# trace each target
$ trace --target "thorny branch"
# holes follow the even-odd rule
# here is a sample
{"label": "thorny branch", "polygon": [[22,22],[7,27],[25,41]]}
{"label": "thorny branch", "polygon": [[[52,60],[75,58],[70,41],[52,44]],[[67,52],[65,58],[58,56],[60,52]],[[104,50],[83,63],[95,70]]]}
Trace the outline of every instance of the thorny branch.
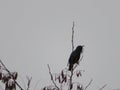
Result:
{"label": "thorny branch", "polygon": [[53,78],[53,76],[51,72],[49,64],[47,64],[49,71],[49,75],[50,73],[51,80],[56,88],[59,90],[60,90],[58,86],[56,84]]}
{"label": "thorny branch", "polygon": [[[8,73],[11,77],[13,77],[9,70],[7,68],[0,59],[0,62],[4,68]],[[22,90],[24,90],[17,82],[13,79],[16,85]]]}

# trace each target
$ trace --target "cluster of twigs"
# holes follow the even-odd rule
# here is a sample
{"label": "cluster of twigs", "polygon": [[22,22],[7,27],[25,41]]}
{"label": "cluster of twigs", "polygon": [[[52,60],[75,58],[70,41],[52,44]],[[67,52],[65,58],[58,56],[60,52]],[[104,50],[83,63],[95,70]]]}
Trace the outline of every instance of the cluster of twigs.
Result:
{"label": "cluster of twigs", "polygon": [[[16,84],[18,86],[20,90],[24,90],[26,89],[24,89],[20,86],[16,80],[17,80],[18,74],[17,72],[10,72],[7,68],[2,61],[1,59],[0,61],[0,65],[1,63],[0,68],[0,79],[5,85],[5,90],[16,90]],[[29,90],[31,81],[32,80],[32,76],[30,79],[27,75],[26,77],[28,82],[27,85],[27,89],[26,90]],[[3,71],[3,70],[6,72],[5,74]]]}
{"label": "cluster of twigs", "polygon": [[[0,77],[1,75],[0,79],[5,85],[5,90],[12,90],[12,89],[16,90],[16,85],[22,90],[23,90],[21,87],[16,81],[18,74],[17,72],[10,72],[6,67],[0,59],[0,61],[1,65],[0,66],[1,68],[0,69],[1,73],[0,71]],[[8,73],[3,73],[3,70],[7,72]]]}

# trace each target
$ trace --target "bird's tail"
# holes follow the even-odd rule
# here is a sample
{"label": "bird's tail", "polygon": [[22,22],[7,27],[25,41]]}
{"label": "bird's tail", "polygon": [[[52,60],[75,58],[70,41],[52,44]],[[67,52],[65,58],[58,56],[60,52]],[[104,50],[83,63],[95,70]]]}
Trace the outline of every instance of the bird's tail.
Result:
{"label": "bird's tail", "polygon": [[73,68],[73,64],[69,64],[69,69],[67,70],[71,71]]}

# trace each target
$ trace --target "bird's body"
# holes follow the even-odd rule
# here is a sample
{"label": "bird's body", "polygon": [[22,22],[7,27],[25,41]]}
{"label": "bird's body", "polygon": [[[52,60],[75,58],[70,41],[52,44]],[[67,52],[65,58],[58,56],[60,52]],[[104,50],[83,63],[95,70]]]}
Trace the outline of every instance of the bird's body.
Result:
{"label": "bird's body", "polygon": [[83,46],[77,46],[77,48],[72,52],[70,56],[69,60],[68,64],[69,62],[69,70],[71,71],[73,69],[73,65],[76,63],[77,65],[79,62],[80,57],[83,50]]}

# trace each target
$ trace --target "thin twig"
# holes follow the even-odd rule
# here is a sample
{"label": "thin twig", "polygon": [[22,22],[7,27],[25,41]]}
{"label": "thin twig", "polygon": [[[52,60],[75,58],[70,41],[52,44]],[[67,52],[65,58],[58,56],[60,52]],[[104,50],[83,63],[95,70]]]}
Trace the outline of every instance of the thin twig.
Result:
{"label": "thin twig", "polygon": [[50,73],[51,80],[56,88],[59,90],[60,90],[59,87],[58,87],[53,79],[53,76],[51,72],[49,64],[47,64],[49,71],[49,75]]}
{"label": "thin twig", "polygon": [[106,84],[102,86],[99,90],[102,90],[108,85]]}
{"label": "thin twig", "polygon": [[27,75],[26,77],[28,81],[27,86],[27,90],[29,90],[31,81],[32,80],[32,76],[30,79]]}
{"label": "thin twig", "polygon": [[[10,76],[14,78],[13,76],[3,63],[0,59],[0,62],[5,69],[8,73]],[[16,85],[22,90],[25,90],[17,83],[18,82],[13,79]]]}
{"label": "thin twig", "polygon": [[71,39],[72,43],[72,52],[74,49],[74,28],[75,24],[73,20],[72,32],[72,41]]}
{"label": "thin twig", "polygon": [[71,85],[72,85],[72,81],[73,73],[73,68],[71,71],[70,81],[69,86],[69,90],[72,90]]}
{"label": "thin twig", "polygon": [[87,86],[86,85],[85,90],[90,86],[93,80],[94,79],[91,79]]}
{"label": "thin twig", "polygon": [[79,61],[79,62],[82,61],[83,57],[83,54],[82,56]]}

